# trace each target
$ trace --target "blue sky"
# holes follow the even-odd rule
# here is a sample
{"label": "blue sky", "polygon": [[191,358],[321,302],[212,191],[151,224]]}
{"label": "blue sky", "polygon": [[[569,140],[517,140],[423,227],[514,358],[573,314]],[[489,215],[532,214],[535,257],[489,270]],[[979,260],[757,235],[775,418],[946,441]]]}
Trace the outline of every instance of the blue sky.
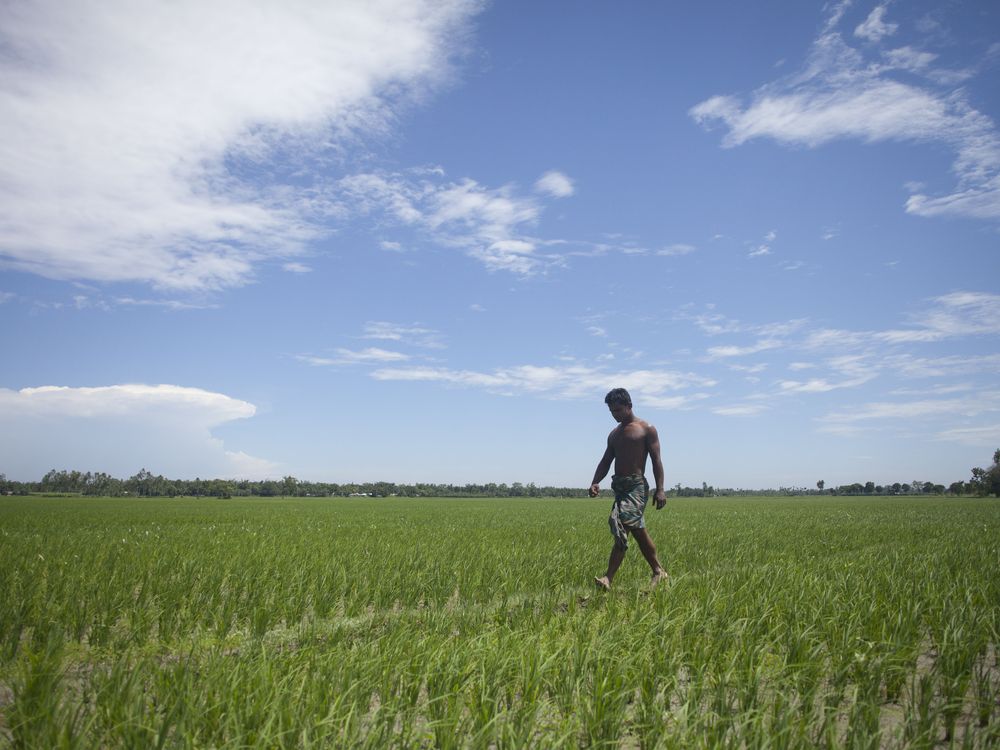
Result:
{"label": "blue sky", "polygon": [[747,487],[964,479],[1000,446],[1000,8],[992,2],[689,3],[445,2],[133,3],[109,1],[8,3],[0,12],[0,421],[0,472],[30,480],[55,467],[132,474],[142,467],[174,477],[295,477],[334,481],[514,482],[586,486],[613,424],[601,400],[611,386],[631,389],[637,414],[659,427],[668,483]]}

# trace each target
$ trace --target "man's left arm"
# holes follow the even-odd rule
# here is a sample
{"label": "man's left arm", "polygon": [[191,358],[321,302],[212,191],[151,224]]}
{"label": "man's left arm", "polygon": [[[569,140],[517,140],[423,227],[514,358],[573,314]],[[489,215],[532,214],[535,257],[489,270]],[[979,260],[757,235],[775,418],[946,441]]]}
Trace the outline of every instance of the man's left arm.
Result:
{"label": "man's left arm", "polygon": [[666,502],[664,488],[664,473],[661,455],[660,441],[655,427],[650,425],[647,434],[647,449],[651,461],[655,484],[654,499],[658,510],[663,508]]}

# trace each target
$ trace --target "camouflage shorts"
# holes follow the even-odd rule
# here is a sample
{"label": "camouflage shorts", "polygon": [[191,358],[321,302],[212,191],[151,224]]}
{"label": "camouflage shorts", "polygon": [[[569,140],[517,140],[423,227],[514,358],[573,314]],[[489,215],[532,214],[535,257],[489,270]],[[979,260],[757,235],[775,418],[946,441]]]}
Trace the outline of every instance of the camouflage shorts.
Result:
{"label": "camouflage shorts", "polygon": [[645,528],[644,513],[648,498],[648,483],[640,473],[626,476],[613,476],[611,486],[616,495],[609,518],[609,526],[617,547],[623,550],[628,550],[628,530],[640,529]]}

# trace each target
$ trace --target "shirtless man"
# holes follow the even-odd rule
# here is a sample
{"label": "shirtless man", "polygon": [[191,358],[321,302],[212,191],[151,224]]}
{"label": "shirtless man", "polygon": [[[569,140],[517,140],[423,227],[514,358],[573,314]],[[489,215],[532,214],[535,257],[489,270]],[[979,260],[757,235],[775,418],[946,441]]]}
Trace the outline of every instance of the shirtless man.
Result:
{"label": "shirtless man", "polygon": [[658,435],[655,427],[634,415],[630,395],[624,388],[615,388],[604,397],[612,416],[619,424],[608,436],[606,449],[596,469],[589,493],[591,497],[596,497],[600,492],[599,482],[607,475],[613,460],[615,473],[612,478],[612,489],[616,494],[608,524],[615,539],[605,576],[595,577],[596,586],[604,590],[610,590],[613,579],[625,556],[628,534],[632,535],[651,568],[653,586],[668,578],[667,573],[658,560],[656,548],[645,526],[643,517],[649,488],[644,476],[647,455],[651,460],[656,485],[654,495],[657,511],[665,506],[663,469]]}

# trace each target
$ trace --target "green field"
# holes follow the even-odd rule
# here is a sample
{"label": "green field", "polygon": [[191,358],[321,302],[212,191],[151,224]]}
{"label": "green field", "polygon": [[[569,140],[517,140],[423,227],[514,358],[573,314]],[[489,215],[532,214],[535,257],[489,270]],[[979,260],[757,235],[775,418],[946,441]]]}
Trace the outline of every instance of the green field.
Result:
{"label": "green field", "polygon": [[611,541],[606,524],[608,500],[202,499],[0,498],[0,743],[21,747],[794,747],[1000,747],[1000,501],[909,497],[897,499],[804,499],[676,500],[646,518],[673,583],[649,593],[647,568],[634,544],[609,595],[591,591],[592,576],[603,571]]}

